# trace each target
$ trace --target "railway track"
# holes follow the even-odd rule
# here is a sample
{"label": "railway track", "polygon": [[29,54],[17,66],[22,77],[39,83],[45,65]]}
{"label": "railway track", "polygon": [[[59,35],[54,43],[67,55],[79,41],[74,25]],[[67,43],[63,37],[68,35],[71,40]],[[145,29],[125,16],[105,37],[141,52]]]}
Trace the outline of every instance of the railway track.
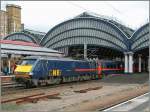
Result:
{"label": "railway track", "polygon": [[23,85],[15,83],[16,82],[10,82],[8,83],[3,83],[1,86],[2,95],[5,94],[7,94],[8,91],[8,93],[11,92],[16,91],[20,89],[23,89]]}
{"label": "railway track", "polygon": [[[109,76],[107,80],[93,80],[81,82],[73,82],[56,85],[45,86],[36,88],[22,89],[15,90],[18,88],[16,86],[12,91],[6,90],[6,95],[2,96],[2,100],[4,101],[11,100],[17,98],[21,98],[21,100],[13,101],[13,103],[19,104],[30,103],[31,106],[26,110],[29,110],[33,109],[37,110],[46,109],[46,110],[51,112],[54,110],[69,110],[86,111],[91,110],[95,111],[95,110],[99,109],[98,112],[123,102],[129,100],[134,97],[138,96],[148,91],[147,83],[137,84],[131,84],[127,85],[123,83],[116,83],[118,82],[112,83],[108,83],[108,82],[110,78]],[[36,104],[32,104],[32,103],[36,103],[40,100],[46,100],[48,105],[44,105],[46,104],[44,102],[40,102],[42,106],[37,107]],[[60,93],[60,95],[52,97],[50,95],[49,98],[45,95],[49,95],[53,93],[53,92]],[[32,97],[28,97],[28,96],[30,96],[42,93],[42,92],[46,94]],[[106,90],[110,90],[112,87],[116,87],[117,85],[118,89],[117,88],[113,89],[109,92],[106,92]],[[20,97],[27,97],[29,98],[26,98],[30,100],[25,100]],[[115,77],[110,79],[114,80],[118,81],[118,77],[117,80]],[[49,99],[60,99],[58,100],[47,100]],[[59,103],[59,106],[56,106],[55,103]],[[120,76],[121,80],[124,77]],[[12,94],[15,93],[17,94]],[[53,108],[48,108],[51,107]]]}
{"label": "railway track", "polygon": [[[71,86],[75,84],[75,81],[74,83],[70,83],[69,85],[66,83],[58,85],[55,85],[43,87],[34,88],[26,89],[19,89],[18,91],[18,88],[12,88],[15,90],[13,91],[8,90],[12,93],[9,94],[18,93],[19,95],[20,91],[22,93],[26,93],[22,95],[23,96],[17,97],[19,96],[15,97],[7,98],[2,99],[2,102],[0,103],[6,103],[15,102],[17,104],[25,103],[28,102],[33,103],[37,103],[38,100],[47,98],[50,99],[61,99],[61,97],[60,93],[64,93],[63,92],[59,92],[54,90],[55,91],[51,90],[53,91],[48,91],[48,92],[44,90],[44,92],[40,91],[36,91],[34,90],[49,89],[49,87],[53,88],[63,86]],[[88,87],[80,88],[79,90],[79,87],[77,91],[76,89],[72,92],[77,93],[85,93],[89,91],[101,89],[103,87],[101,86],[98,86],[94,87]],[[32,94],[29,94],[26,92],[30,91],[31,93]],[[80,82],[76,83],[79,84],[84,83],[82,82],[78,83]],[[60,97],[58,96],[56,95],[60,95]],[[85,82],[88,83],[88,81]],[[94,82],[97,80],[93,81]],[[9,83],[8,85],[10,85]],[[31,92],[32,90],[33,92]]]}
{"label": "railway track", "polygon": [[12,82],[10,83],[4,83],[0,86],[3,88],[12,88],[24,86],[22,84],[14,83],[16,82]]}
{"label": "railway track", "polygon": [[[44,98],[53,99],[60,99],[62,98],[57,96],[60,95],[60,92],[48,92],[48,94],[44,92],[39,92],[37,93],[32,93],[32,95],[26,95],[21,97],[8,99],[4,100],[1,101],[2,105],[4,103],[16,102],[16,104],[20,104],[26,102],[38,103],[37,102],[37,101]],[[97,87],[93,87],[81,89],[80,88],[77,92],[76,90],[73,92],[78,93],[85,93],[89,91],[101,89],[102,87],[103,86],[98,86]]]}
{"label": "railway track", "polygon": [[[32,91],[36,90],[45,89],[53,88],[63,86],[71,86],[75,84],[90,83],[88,82],[92,83],[90,82],[97,82],[101,80],[94,79],[96,80],[92,79],[94,80],[88,80],[77,82],[79,81],[75,82],[77,81],[71,82],[67,82],[59,84],[50,85],[46,86],[42,86],[35,88],[30,88],[26,89],[28,88],[25,89],[23,85],[15,83],[15,82],[10,83],[6,83],[2,85],[2,97],[4,95],[13,94],[26,91],[31,91],[32,89]],[[114,74],[110,75],[111,76]]]}
{"label": "railway track", "polygon": [[61,93],[52,93],[46,94],[42,92],[43,93],[38,93],[30,95],[29,95],[22,97],[5,100],[2,100],[1,102],[2,104],[7,103],[14,102],[19,105],[20,104],[29,102],[36,103],[40,100],[46,98],[51,99],[49,98],[55,99],[53,98],[58,99],[62,99],[60,97],[56,97]]}
{"label": "railway track", "polygon": [[34,88],[25,88],[23,87],[25,86],[14,83],[5,85],[2,86],[2,96],[5,95],[13,94],[20,93],[26,91],[26,92],[31,91],[47,89],[53,88],[66,86],[70,86],[70,87],[76,84],[80,84],[92,82],[97,82],[100,80],[86,80],[88,81],[76,82],[70,82],[58,84],[45,86],[42,86]]}

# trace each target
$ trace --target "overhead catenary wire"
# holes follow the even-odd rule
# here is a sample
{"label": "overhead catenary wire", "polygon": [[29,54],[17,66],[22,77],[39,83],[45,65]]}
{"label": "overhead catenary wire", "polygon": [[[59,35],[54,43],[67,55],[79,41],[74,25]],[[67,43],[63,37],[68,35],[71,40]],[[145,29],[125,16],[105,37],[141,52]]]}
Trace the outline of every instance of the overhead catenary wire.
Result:
{"label": "overhead catenary wire", "polygon": [[85,11],[90,12],[90,10],[88,10],[88,9],[81,6],[77,4],[70,1],[67,1],[67,3],[73,6],[81,9]]}
{"label": "overhead catenary wire", "polygon": [[123,15],[123,12],[122,12],[116,8],[111,4],[107,2],[105,2],[107,6],[111,7],[112,9],[118,13],[118,14]]}
{"label": "overhead catenary wire", "polygon": [[[71,1],[67,1],[68,4],[72,5],[72,6],[82,9],[83,11],[88,12],[93,14],[97,14],[96,13],[88,8],[87,7],[86,8],[76,3],[73,2]],[[111,4],[109,3],[104,1],[103,3],[105,3],[109,7],[114,10],[115,12],[118,13],[120,16],[123,16],[125,19],[126,17],[122,11],[119,10]],[[114,16],[111,17],[111,19],[115,20],[115,21],[118,21],[119,23],[125,24],[123,22],[114,17]],[[126,26],[129,26],[129,25],[126,25]],[[103,15],[100,15],[103,16]],[[109,18],[110,18],[110,17]]]}

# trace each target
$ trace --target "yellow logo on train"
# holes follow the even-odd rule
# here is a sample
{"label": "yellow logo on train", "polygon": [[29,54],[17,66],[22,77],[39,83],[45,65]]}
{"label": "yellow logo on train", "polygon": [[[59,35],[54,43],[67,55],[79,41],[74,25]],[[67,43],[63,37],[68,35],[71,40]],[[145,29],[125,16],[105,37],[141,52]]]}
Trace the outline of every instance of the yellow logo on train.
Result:
{"label": "yellow logo on train", "polygon": [[61,70],[57,69],[52,69],[54,70],[50,70],[50,75],[55,76],[60,76],[61,74]]}

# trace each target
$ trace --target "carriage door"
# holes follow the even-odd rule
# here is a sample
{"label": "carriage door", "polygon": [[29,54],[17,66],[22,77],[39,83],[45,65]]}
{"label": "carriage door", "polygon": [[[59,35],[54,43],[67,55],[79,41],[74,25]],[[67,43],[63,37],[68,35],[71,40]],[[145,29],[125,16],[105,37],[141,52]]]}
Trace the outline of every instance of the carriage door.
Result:
{"label": "carriage door", "polygon": [[97,71],[98,75],[98,79],[99,77],[101,80],[102,76],[102,63],[99,61],[97,61],[97,69],[98,73]]}

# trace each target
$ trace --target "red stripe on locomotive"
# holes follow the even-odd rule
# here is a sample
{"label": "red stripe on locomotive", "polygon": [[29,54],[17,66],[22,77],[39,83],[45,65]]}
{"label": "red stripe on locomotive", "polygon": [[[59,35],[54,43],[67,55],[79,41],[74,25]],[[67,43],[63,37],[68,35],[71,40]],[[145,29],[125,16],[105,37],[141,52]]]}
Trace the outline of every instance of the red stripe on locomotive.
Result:
{"label": "red stripe on locomotive", "polygon": [[96,71],[96,69],[88,69],[84,68],[84,69],[77,68],[76,70],[75,68],[75,71],[80,72],[87,72],[92,71]]}

